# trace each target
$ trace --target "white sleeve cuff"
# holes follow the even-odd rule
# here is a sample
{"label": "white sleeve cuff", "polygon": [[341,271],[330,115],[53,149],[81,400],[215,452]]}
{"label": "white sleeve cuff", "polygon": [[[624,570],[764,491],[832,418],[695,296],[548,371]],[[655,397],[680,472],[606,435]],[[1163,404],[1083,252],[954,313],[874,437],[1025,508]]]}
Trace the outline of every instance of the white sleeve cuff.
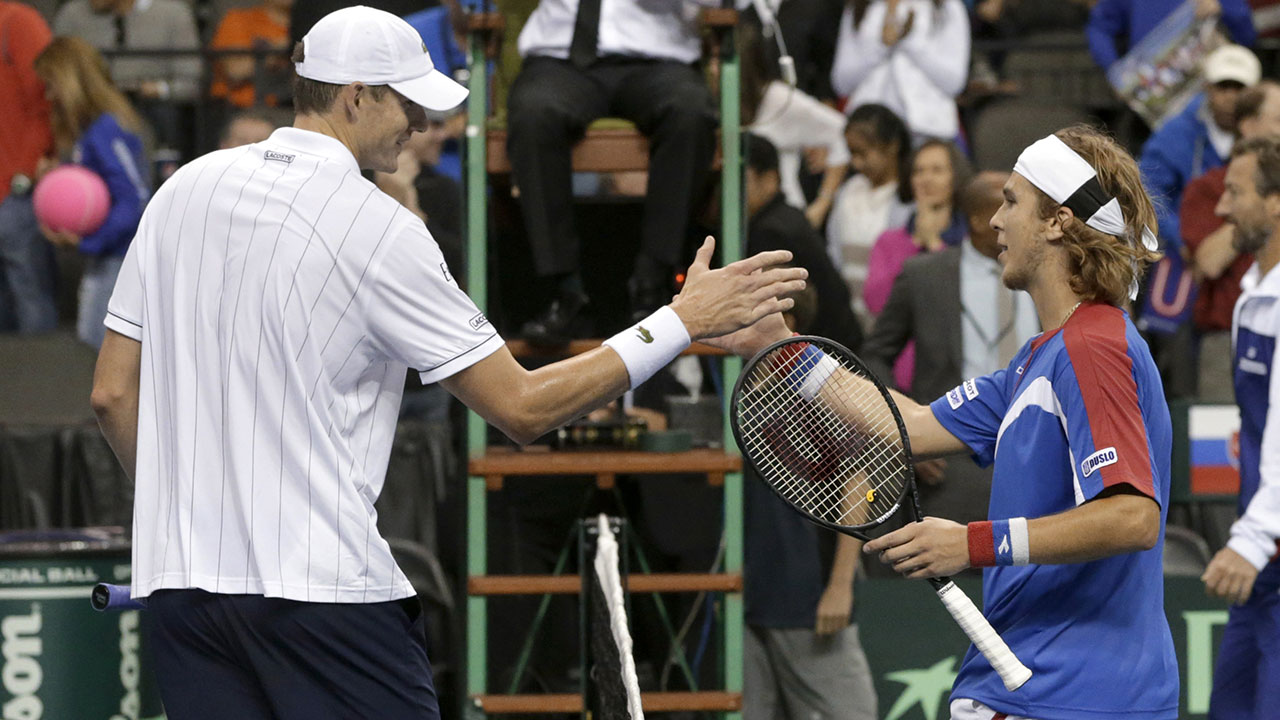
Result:
{"label": "white sleeve cuff", "polygon": [[104,320],[104,325],[111,330],[139,342],[142,342],[142,325],[131,320],[125,318],[108,310]]}
{"label": "white sleeve cuff", "polygon": [[1261,538],[1248,537],[1254,533],[1240,527],[1240,522],[1238,521],[1232,526],[1232,535],[1228,542],[1227,546],[1253,565],[1257,570],[1261,571],[1275,554],[1276,548],[1275,544],[1272,540],[1265,543],[1258,541],[1267,539],[1265,537]]}

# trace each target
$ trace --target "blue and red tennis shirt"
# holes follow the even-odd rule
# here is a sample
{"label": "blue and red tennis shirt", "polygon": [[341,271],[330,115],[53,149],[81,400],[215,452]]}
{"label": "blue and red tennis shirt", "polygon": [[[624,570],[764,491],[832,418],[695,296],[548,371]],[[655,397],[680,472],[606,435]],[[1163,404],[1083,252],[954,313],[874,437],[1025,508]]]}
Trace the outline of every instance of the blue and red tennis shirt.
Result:
{"label": "blue and red tennis shirt", "polygon": [[1009,693],[984,657],[970,646],[956,679],[952,697],[978,700],[1000,712],[1051,720],[1108,717],[1147,720],[1178,717],[1178,668],[1163,602],[1162,553],[1171,457],[1171,422],[1158,373],[1148,349],[1125,312],[1108,304],[1081,304],[1063,328],[1034,337],[1018,352],[1007,369],[965,382],[930,406],[941,424],[970,448],[980,465],[995,463],[988,519],[1033,518],[1064,512],[1091,500],[1110,487],[1124,483],[1155,500],[1161,509],[1161,539],[1153,549],[1077,564],[1005,566],[984,569],[984,613],[1033,676],[1021,689]]}

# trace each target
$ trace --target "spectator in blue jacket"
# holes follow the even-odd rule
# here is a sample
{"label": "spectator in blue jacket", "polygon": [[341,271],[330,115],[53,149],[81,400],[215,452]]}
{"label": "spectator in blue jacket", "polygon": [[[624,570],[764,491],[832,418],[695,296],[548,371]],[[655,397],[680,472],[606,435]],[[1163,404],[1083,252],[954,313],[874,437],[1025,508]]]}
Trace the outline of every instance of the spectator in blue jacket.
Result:
{"label": "spectator in blue jacket", "polygon": [[[1186,0],[1099,0],[1091,12],[1086,29],[1086,35],[1093,58],[1103,69],[1107,69],[1129,48],[1137,44]],[[1250,47],[1255,43],[1257,35],[1253,24],[1251,8],[1246,0],[1195,0],[1197,19],[1219,18],[1232,42]],[[1126,38],[1126,46],[1119,46],[1122,38]]]}
{"label": "spectator in blue jacket", "polygon": [[35,61],[36,72],[44,82],[51,109],[56,149],[61,157],[88,168],[103,178],[109,191],[110,207],[106,220],[96,231],[82,237],[45,228],[41,229],[53,244],[78,249],[86,258],[79,294],[77,333],[80,339],[96,348],[102,343],[107,305],[126,251],[135,233],[150,192],[142,143],[142,121],[125,96],[112,84],[104,57],[85,41],[71,37],[56,37]]}
{"label": "spectator in blue jacket", "polygon": [[[465,15],[457,0],[444,0],[443,4],[406,15],[404,19],[419,32],[437,70],[453,78],[465,83],[458,73],[467,69]],[[444,175],[458,183],[462,182],[461,145],[460,141],[466,126],[465,112],[456,112],[447,117],[444,128],[445,135],[443,147],[433,168],[435,172]]]}
{"label": "spectator in blue jacket", "polygon": [[1225,165],[1235,139],[1234,109],[1240,92],[1261,80],[1261,64],[1249,49],[1236,45],[1227,45],[1212,52],[1203,63],[1205,90],[1180,113],[1161,126],[1144,144],[1139,160],[1144,182],[1156,203],[1160,238],[1166,252],[1178,250],[1181,246],[1179,211],[1183,190],[1192,179],[1207,171]]}

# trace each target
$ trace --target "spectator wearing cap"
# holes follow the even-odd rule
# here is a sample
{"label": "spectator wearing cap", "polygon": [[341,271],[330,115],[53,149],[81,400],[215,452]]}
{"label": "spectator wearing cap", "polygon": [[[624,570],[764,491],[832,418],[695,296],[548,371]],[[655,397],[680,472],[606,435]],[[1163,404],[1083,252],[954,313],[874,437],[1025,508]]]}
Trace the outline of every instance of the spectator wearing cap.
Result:
{"label": "spectator wearing cap", "polygon": [[1185,262],[1179,216],[1184,189],[1193,178],[1224,165],[1235,139],[1234,111],[1238,98],[1245,89],[1256,85],[1261,76],[1261,65],[1251,50],[1239,45],[1225,45],[1208,54],[1203,63],[1204,91],[1193,99],[1187,108],[1164,124],[1145,143],[1138,161],[1144,182],[1156,205],[1161,246],[1166,257],[1153,266],[1139,325],[1147,331],[1147,339],[1165,385],[1165,392],[1172,397],[1189,397],[1195,394],[1196,378],[1194,340],[1190,319],[1191,309],[1189,294],[1192,280]]}
{"label": "spectator wearing cap", "polygon": [[[1180,211],[1180,226],[1189,258],[1201,278],[1193,312],[1193,321],[1199,346],[1197,396],[1202,402],[1234,402],[1232,378],[1231,326],[1234,306],[1241,293],[1241,281],[1253,262],[1253,254],[1238,250],[1235,240],[1235,227],[1216,215],[1215,209],[1225,190],[1226,165],[1209,171],[1191,181],[1184,193]],[[1280,85],[1271,80],[1263,80],[1241,94],[1235,110],[1237,133],[1240,140],[1280,134]]]}
{"label": "spectator wearing cap", "polygon": [[1180,113],[1161,126],[1144,144],[1139,160],[1144,181],[1157,205],[1160,238],[1167,251],[1178,249],[1182,243],[1178,222],[1178,209],[1185,186],[1193,178],[1225,164],[1235,140],[1234,108],[1242,91],[1257,84],[1261,77],[1261,64],[1251,50],[1239,45],[1226,45],[1210,53],[1203,63],[1204,90]]}
{"label": "spectator wearing cap", "polygon": [[450,110],[465,100],[467,89],[436,70],[416,31],[400,17],[358,5],[336,11],[317,22],[293,51],[295,123],[255,145],[209,153],[179,168],[147,206],[110,299],[106,338],[96,365],[92,402],[104,434],[134,485],[132,596],[148,599],[149,639],[165,709],[170,718],[379,718],[438,720],[440,714],[426,648],[424,610],[377,526],[374,504],[384,486],[405,374],[413,366],[425,383],[437,383],[518,442],[527,443],[642,383],[697,339],[724,335],[791,306],[782,296],[803,290],[803,269],[772,267],[791,259],[782,251],[709,270],[714,241],[706,240],[679,296],[645,321],[645,338],[628,329],[586,354],[529,371],[518,364],[486,318],[459,287],[423,222],[363,177],[362,171],[394,172],[406,141],[425,126],[427,110]]}
{"label": "spectator wearing cap", "polygon": [[[1100,67],[1107,69],[1130,48],[1136,45],[1186,0],[1099,0],[1091,11],[1085,31],[1091,53]],[[1200,20],[1217,20],[1226,31],[1232,42],[1249,47],[1254,45],[1257,35],[1254,28],[1251,10],[1246,0],[1193,0],[1195,4],[1195,17]]]}

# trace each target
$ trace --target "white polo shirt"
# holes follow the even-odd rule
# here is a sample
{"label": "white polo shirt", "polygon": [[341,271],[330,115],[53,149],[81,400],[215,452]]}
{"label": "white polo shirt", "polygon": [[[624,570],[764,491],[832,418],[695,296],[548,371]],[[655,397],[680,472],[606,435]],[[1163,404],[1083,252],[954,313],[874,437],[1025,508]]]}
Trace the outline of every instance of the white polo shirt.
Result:
{"label": "white polo shirt", "polygon": [[162,588],[190,588],[328,602],[378,602],[412,596],[413,590],[377,531],[374,504],[384,482],[407,367],[418,368],[424,382],[436,382],[480,361],[504,343],[451,276],[439,248],[419,219],[362,177],[353,155],[334,138],[286,127],[262,143],[211,153],[186,165],[160,187],[143,216],[108,307],[107,327],[142,343],[133,547],[133,594],[140,598]]}
{"label": "white polo shirt", "polygon": [[[685,63],[695,63],[701,56],[701,38],[697,19],[701,10],[700,3],[681,0],[611,0],[601,4],[598,37],[598,54],[672,60]],[[567,59],[572,41],[579,0],[540,0],[537,7],[529,17],[518,38],[518,49],[521,57],[546,56]],[[702,4],[719,6],[711,0],[701,0]]]}

